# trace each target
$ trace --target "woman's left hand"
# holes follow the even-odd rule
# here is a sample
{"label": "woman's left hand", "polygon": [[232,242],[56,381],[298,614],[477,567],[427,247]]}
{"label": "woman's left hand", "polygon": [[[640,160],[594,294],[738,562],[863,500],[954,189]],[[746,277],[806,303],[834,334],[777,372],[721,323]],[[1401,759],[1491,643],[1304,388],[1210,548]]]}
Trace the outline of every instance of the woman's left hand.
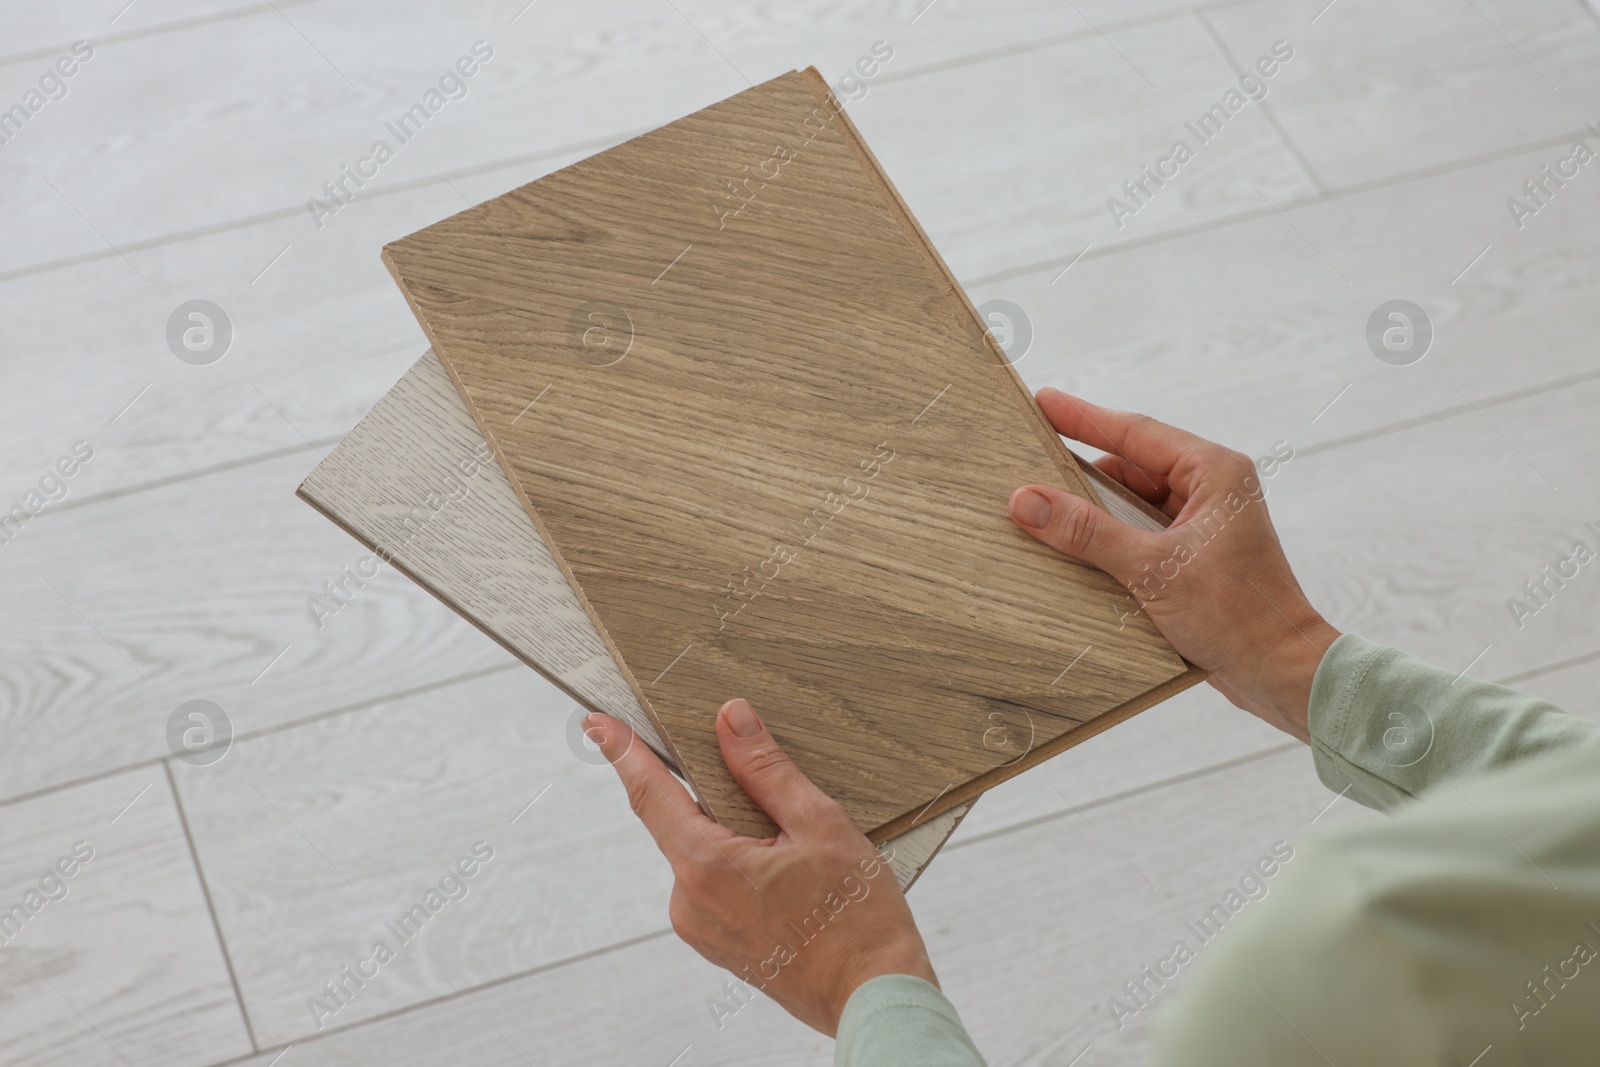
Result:
{"label": "woman's left hand", "polygon": [[723,757],[735,780],[780,828],[777,838],[759,839],[742,836],[706,817],[672,771],[618,719],[593,713],[584,727],[619,773],[631,805],[671,865],[675,878],[670,904],[671,925],[681,938],[708,960],[769,995],[796,1018],[832,1037],[848,997],[865,981],[884,974],[908,974],[938,984],[924,945],[891,867],[836,802],[816,787],[790,760],[747,702],[738,698],[721,707],[715,725]]}

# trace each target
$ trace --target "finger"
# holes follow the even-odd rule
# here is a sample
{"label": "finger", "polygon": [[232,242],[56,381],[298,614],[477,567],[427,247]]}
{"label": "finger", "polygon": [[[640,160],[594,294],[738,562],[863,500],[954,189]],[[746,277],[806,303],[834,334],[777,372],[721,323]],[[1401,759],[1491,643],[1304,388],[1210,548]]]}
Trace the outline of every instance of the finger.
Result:
{"label": "finger", "polygon": [[1160,505],[1166,500],[1170,492],[1170,487],[1165,476],[1145,471],[1120,456],[1108,454],[1093,461],[1093,466],[1151,504]]}
{"label": "finger", "polygon": [[741,698],[727,702],[720,710],[717,719],[717,734],[724,760],[735,780],[783,831],[791,836],[800,836],[815,828],[819,821],[843,814],[842,809],[805,776],[784,751],[748,702]]}
{"label": "finger", "polygon": [[1009,511],[1014,521],[1028,533],[1059,551],[1104,570],[1125,585],[1131,585],[1142,564],[1160,554],[1164,535],[1138,529],[1116,519],[1103,509],[1080,497],[1051,486],[1031,485],[1017,489],[1009,500]]}
{"label": "finger", "polygon": [[704,815],[685,787],[647,745],[637,742],[630,727],[612,716],[593,713],[584,718],[585,735],[595,742],[616,770],[628,795],[630,806],[669,860],[690,854],[720,833],[726,835],[725,829]]}
{"label": "finger", "polygon": [[1036,396],[1039,405],[1057,431],[1067,437],[1115,455],[1129,462],[1139,473],[1129,472],[1134,481],[1169,475],[1187,451],[1221,447],[1195,435],[1144,416],[1099,406],[1051,387],[1044,387]]}

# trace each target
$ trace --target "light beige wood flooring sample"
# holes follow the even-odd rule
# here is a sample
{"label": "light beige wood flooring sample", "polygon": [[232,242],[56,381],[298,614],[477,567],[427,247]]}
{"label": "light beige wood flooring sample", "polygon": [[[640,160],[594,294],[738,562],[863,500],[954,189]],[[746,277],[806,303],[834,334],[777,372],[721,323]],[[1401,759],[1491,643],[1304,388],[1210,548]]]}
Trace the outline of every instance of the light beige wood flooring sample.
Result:
{"label": "light beige wood flooring sample", "polygon": [[[297,494],[588,709],[605,712],[627,721],[651,748],[664,755],[663,745],[506,478],[488,452],[481,434],[437,357],[430,350],[306,478]],[[965,804],[893,838],[890,862],[903,889],[910,886],[970,808]]]}
{"label": "light beige wood flooring sample", "polygon": [[1049,481],[1093,498],[1092,489],[814,71],[785,75],[417,232],[385,248],[385,259],[487,438],[669,749],[714,818],[744,833],[770,834],[772,824],[726,773],[713,732],[717,706],[734,695],[749,697],[798,764],[877,841],[894,836],[1199,679],[1107,574],[1057,554],[1012,526],[1004,500],[1018,484]]}

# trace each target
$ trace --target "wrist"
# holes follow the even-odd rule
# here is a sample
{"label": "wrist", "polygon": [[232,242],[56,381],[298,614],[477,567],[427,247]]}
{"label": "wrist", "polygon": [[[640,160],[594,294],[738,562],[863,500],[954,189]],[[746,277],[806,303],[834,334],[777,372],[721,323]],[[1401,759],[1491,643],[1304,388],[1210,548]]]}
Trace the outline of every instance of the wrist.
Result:
{"label": "wrist", "polygon": [[841,976],[830,1011],[830,1024],[834,1032],[849,1000],[861,986],[876,978],[891,975],[905,975],[922,979],[939,988],[939,982],[919,937],[917,945],[887,947],[851,961],[851,965]]}
{"label": "wrist", "polygon": [[1310,698],[1315,675],[1328,648],[1341,636],[1340,632],[1319,615],[1308,609],[1303,617],[1282,620],[1288,624],[1274,641],[1267,643],[1260,670],[1260,686],[1255,706],[1250,709],[1266,721],[1305,742],[1310,742],[1308,718]]}

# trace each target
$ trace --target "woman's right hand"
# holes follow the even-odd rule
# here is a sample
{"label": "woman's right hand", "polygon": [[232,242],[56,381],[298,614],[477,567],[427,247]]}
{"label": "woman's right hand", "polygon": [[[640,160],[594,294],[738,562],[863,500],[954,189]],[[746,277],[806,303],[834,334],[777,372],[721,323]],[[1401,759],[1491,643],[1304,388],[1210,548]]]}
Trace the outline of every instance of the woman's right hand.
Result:
{"label": "woman's right hand", "polygon": [[1233,703],[1304,741],[1308,741],[1307,712],[1312,680],[1323,654],[1339,635],[1312,607],[1292,573],[1268,514],[1263,485],[1251,458],[1145,416],[1104,408],[1048,387],[1036,394],[1040,407],[1060,434],[1108,453],[1095,466],[1173,518],[1169,528],[1158,533],[1127,525],[1081,497],[1047,485],[1020,486],[1010,498],[1009,513],[1020,527],[1048,545],[1106,571],[1123,584],[1170,643],[1187,660],[1211,672],[1209,681]]}

